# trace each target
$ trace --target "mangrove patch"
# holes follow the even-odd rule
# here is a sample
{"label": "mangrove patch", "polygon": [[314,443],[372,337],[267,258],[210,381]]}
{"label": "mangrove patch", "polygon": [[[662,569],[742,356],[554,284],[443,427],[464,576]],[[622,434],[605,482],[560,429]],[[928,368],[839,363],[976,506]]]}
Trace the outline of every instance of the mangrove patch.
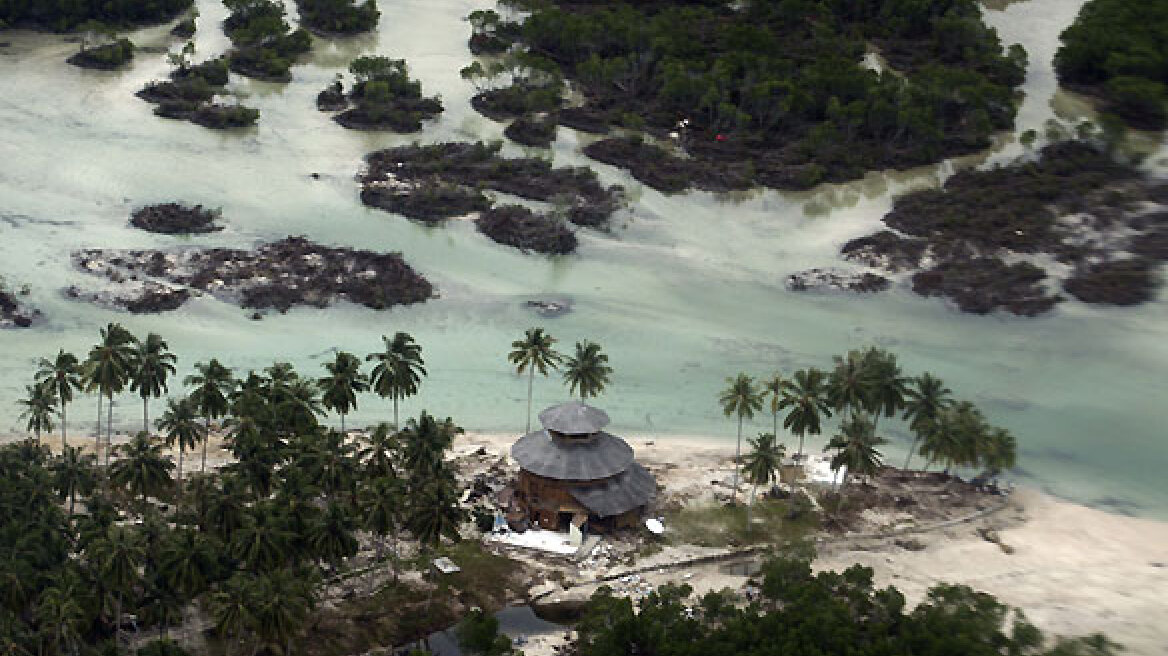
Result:
{"label": "mangrove patch", "polygon": [[134,211],[131,216],[130,224],[145,231],[166,234],[194,234],[207,233],[222,230],[222,226],[215,223],[221,216],[221,211],[204,208],[201,204],[190,207],[174,202],[146,206]]}
{"label": "mangrove patch", "polygon": [[[841,250],[846,260],[889,273],[912,271],[912,289],[921,295],[949,297],[964,311],[982,314],[1001,308],[1027,317],[1049,310],[1063,297],[1052,290],[1059,286],[1081,302],[1130,306],[1153,298],[1159,283],[1157,270],[1168,257],[1168,185],[1149,179],[1132,166],[1118,163],[1099,145],[1082,141],[1064,141],[1045,146],[1037,155],[1006,166],[958,172],[939,189],[920,190],[899,197],[883,221],[890,229],[847,242]],[[1041,264],[1053,260],[1073,271],[1064,281],[1051,274]]]}
{"label": "mangrove patch", "polygon": [[396,305],[423,302],[435,293],[430,283],[406,263],[400,254],[323,246],[299,237],[289,237],[248,251],[222,248],[167,250],[84,250],[73,253],[72,260],[79,270],[104,279],[110,284],[105,292],[85,293],[75,286],[65,291],[67,295],[140,313],[169,311],[181,306],[193,295],[209,294],[243,308],[287,310],[299,305],[323,308],[343,300],[380,310]]}
{"label": "mangrove patch", "polygon": [[1089,94],[1099,100],[1103,111],[1112,113],[1134,127],[1151,130],[1161,130],[1168,126],[1168,54],[1162,46],[1168,39],[1168,6],[1161,2],[1131,2],[1127,0],[1089,0],[1082,7],[1074,23],[1060,34],[1062,44],[1055,55],[1054,64],[1060,82],[1077,91]]}
{"label": "mangrove patch", "polygon": [[69,64],[83,68],[103,70],[115,70],[125,66],[133,59],[134,45],[129,39],[122,37],[110,43],[89,47],[84,47],[66,60]]}
{"label": "mangrove patch", "polygon": [[553,167],[547,160],[536,158],[505,158],[500,156],[501,143],[450,143],[415,145],[377,151],[366,156],[366,169],[359,177],[362,186],[361,197],[364,204],[422,221],[433,222],[490,209],[494,202],[482,190],[487,189],[554,204],[566,221],[579,226],[603,228],[623,201],[623,190],[616,186],[606,188],[600,184],[594,172],[584,167]]}
{"label": "mangrove patch", "polygon": [[[733,189],[758,185],[788,189],[856,179],[872,169],[907,168],[986,148],[992,133],[1013,127],[1016,88],[1024,81],[1027,56],[1019,45],[1004,51],[996,32],[983,22],[979,4],[973,0],[837,2],[736,2],[729,0],[677,3],[588,3],[557,0],[522,5],[531,11],[516,29],[494,14],[472,14],[471,47],[500,51],[506,43],[511,49],[496,62],[470,64],[461,75],[480,88],[471,105],[496,120],[547,111],[563,122],[565,81],[580,98],[569,119],[594,131],[614,126],[645,134],[670,146],[656,149],[631,140],[590,147],[589,155],[628,169],[646,184],[668,192],[690,187]],[[887,64],[870,65],[868,55],[875,53]]]}
{"label": "mangrove patch", "polygon": [[483,210],[475,222],[478,230],[496,242],[523,250],[549,254],[565,254],[573,252],[577,245],[577,239],[573,231],[566,227],[562,221],[553,216],[545,214],[538,214],[525,207],[516,205],[506,205]]}
{"label": "mangrove patch", "polygon": [[366,0],[359,4],[353,0],[296,0],[301,25],[317,34],[345,36],[372,31],[376,26],[381,15],[375,0]]}
{"label": "mangrove patch", "polygon": [[11,328],[27,328],[44,319],[40,310],[28,306],[22,299],[30,294],[29,287],[25,285],[14,291],[9,288],[4,279],[0,276],[0,329]]}
{"label": "mangrove patch", "polygon": [[363,56],[352,61],[348,69],[355,79],[351,92],[345,95],[342,80],[337,80],[317,96],[317,107],[322,111],[340,111],[333,119],[345,128],[363,130],[387,130],[402,133],[418,132],[422,130],[422,121],[434,118],[444,110],[438,97],[423,97],[420,82],[410,78],[406,60],[377,56]]}
{"label": "mangrove patch", "polygon": [[227,93],[225,87],[228,80],[228,62],[223,58],[213,59],[194,65],[188,63],[185,56],[188,51],[184,50],[183,56],[178,57],[179,65],[171,72],[169,81],[152,81],[135,94],[140,98],[155,105],[154,114],[161,117],[189,121],[212,129],[222,129],[253,126],[258,120],[259,110],[238,104],[227,105],[213,102],[214,96]]}
{"label": "mangrove patch", "polygon": [[312,40],[308,32],[301,27],[293,31],[285,19],[285,8],[283,3],[275,0],[224,0],[224,5],[232,12],[223,23],[224,31],[234,46],[227,54],[230,69],[238,74],[259,80],[275,82],[287,82],[291,80],[290,68],[299,56],[311,50]]}

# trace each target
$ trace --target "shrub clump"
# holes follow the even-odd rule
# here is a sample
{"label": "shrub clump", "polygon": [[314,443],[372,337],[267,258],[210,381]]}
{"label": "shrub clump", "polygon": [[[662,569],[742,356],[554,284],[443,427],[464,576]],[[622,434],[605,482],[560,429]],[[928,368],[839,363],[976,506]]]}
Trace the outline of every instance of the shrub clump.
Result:
{"label": "shrub clump", "polygon": [[174,202],[146,206],[133,212],[130,223],[136,227],[151,232],[166,234],[191,234],[206,233],[222,230],[222,226],[215,223],[222,213],[218,210],[205,209],[201,204],[190,207]]}
{"label": "shrub clump", "polygon": [[123,67],[132,60],[135,47],[129,39],[122,37],[110,43],[82,49],[67,59],[67,63],[84,68],[104,70],[113,70]]}
{"label": "shrub clump", "polygon": [[526,207],[515,205],[507,205],[492,208],[482,212],[476,222],[478,230],[498,243],[515,247],[525,251],[529,250],[547,254],[565,254],[573,252],[577,245],[577,239],[574,233],[560,221],[551,216],[535,213]]}

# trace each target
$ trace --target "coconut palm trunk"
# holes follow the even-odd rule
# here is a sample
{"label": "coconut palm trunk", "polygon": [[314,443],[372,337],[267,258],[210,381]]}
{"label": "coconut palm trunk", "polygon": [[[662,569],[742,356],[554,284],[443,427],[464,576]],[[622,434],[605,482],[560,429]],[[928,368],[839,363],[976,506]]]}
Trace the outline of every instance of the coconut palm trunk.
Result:
{"label": "coconut palm trunk", "polygon": [[180,496],[181,496],[183,487],[182,483],[183,481],[183,466],[185,446],[180,438],[179,443],[180,446],[177,470],[177,488]]}
{"label": "coconut palm trunk", "polygon": [[208,414],[205,418],[205,433],[203,437],[202,452],[201,473],[205,474],[207,457],[207,447],[210,437],[210,417]]}
{"label": "coconut palm trunk", "polygon": [[105,464],[108,468],[110,452],[112,449],[112,390],[107,397],[107,411],[106,434]]}
{"label": "coconut palm trunk", "polygon": [[148,399],[145,397],[143,397],[143,432],[149,433],[148,408]]}
{"label": "coconut palm trunk", "polygon": [[62,424],[61,422],[62,442],[62,453],[64,453],[67,447],[66,428],[67,417],[66,410],[66,404],[62,401],[61,408],[61,416]]}
{"label": "coconut palm trunk", "polygon": [[736,497],[738,489],[740,462],[741,440],[743,416],[739,413],[735,460],[735,467],[733,480],[732,503],[736,503]]}
{"label": "coconut palm trunk", "polygon": [[101,454],[101,421],[103,405],[103,397],[99,393],[98,402],[97,420],[96,424],[95,451],[94,453],[95,457],[100,458]]}
{"label": "coconut palm trunk", "polygon": [[531,423],[530,424],[533,392],[534,366],[529,368],[529,388],[528,393],[527,414],[526,433],[530,433]]}
{"label": "coconut palm trunk", "polygon": [[903,469],[907,472],[909,469],[909,465],[912,457],[916,449],[918,443],[920,439],[919,435],[915,436],[911,446],[908,452]]}

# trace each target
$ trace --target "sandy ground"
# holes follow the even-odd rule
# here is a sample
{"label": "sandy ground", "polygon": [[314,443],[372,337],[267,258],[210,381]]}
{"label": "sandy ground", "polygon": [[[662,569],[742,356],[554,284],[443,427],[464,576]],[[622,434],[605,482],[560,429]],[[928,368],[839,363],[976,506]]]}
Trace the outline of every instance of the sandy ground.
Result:
{"label": "sandy ground", "polygon": [[[1168,653],[1168,623],[1163,622],[1168,606],[1168,523],[1114,515],[1063,501],[1029,489],[1016,492],[1008,508],[980,522],[915,537],[927,546],[922,551],[908,551],[888,542],[871,550],[841,549],[823,554],[815,566],[827,569],[843,569],[857,562],[875,569],[877,585],[896,585],[913,605],[921,600],[927,588],[939,582],[961,583],[992,594],[1004,603],[1023,609],[1029,619],[1048,634],[1077,635],[1100,632],[1125,645],[1128,656],[1163,656]],[[980,537],[977,528],[993,527],[1012,554]]]}
{"label": "sandy ground", "polygon": [[[974,522],[907,535],[925,547],[914,552],[897,545],[895,539],[846,539],[821,543],[816,568],[842,570],[856,563],[874,568],[877,586],[894,585],[905,595],[911,607],[922,600],[928,588],[940,582],[962,583],[995,596],[1002,602],[1018,608],[1048,636],[1071,636],[1102,632],[1126,647],[1126,656],[1165,656],[1168,652],[1168,623],[1163,620],[1168,607],[1168,523],[1110,514],[1025,489],[1015,492],[1006,508]],[[639,460],[650,467],[667,490],[701,502],[726,493],[710,480],[728,480],[732,472],[733,447],[711,439],[671,439],[664,441],[629,440]],[[611,584],[619,591],[634,595],[668,581],[692,585],[697,594],[725,588],[740,589],[747,579],[720,566],[709,566],[645,575]],[[461,437],[454,446],[457,455],[483,447],[493,454],[506,454],[516,436],[471,433]],[[703,555],[711,550],[692,547],[664,552],[639,562],[637,566]],[[546,637],[524,649],[531,656],[549,653],[559,640]],[[993,529],[1007,549],[986,540],[981,531]],[[592,585],[578,592],[590,593]]]}
{"label": "sandy ground", "polygon": [[[931,586],[940,582],[961,583],[989,593],[1017,608],[1048,635],[1081,635],[1101,631],[1125,646],[1127,656],[1165,656],[1168,652],[1168,624],[1163,618],[1168,608],[1168,523],[1109,514],[1028,490],[1019,490],[1003,510],[973,522],[910,535],[922,548],[907,550],[891,539],[830,538],[819,546],[818,569],[843,569],[857,562],[875,569],[877,586],[895,585],[914,606]],[[650,467],[666,490],[699,503],[725,497],[730,486],[710,482],[731,480],[733,447],[711,439],[672,437],[665,441],[630,440],[639,460]],[[714,565],[646,575],[612,584],[618,591],[635,596],[666,581],[691,584],[697,594],[725,588],[739,589],[746,583],[746,576]],[[507,455],[516,435],[468,433],[456,439],[452,455],[458,459],[484,448],[492,461]],[[710,550],[694,547],[673,548],[638,562],[637,566],[708,554]],[[564,636],[544,636],[523,647],[528,656],[549,655]],[[231,460],[214,436],[208,454],[208,467],[217,467]],[[984,539],[982,531],[993,529],[1007,549]],[[581,568],[572,579],[585,584],[596,572]],[[197,470],[199,452],[187,453],[187,471]],[[77,435],[70,443],[92,446],[92,438]],[[588,594],[592,585],[572,590],[572,594]],[[115,445],[128,438],[115,436]]]}

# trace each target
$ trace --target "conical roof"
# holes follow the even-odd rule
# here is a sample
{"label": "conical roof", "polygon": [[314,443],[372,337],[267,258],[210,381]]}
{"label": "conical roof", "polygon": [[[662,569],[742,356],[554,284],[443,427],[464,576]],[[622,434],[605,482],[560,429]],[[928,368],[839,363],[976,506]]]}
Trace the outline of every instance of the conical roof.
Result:
{"label": "conical roof", "polygon": [[538,416],[541,423],[548,430],[568,435],[586,435],[598,432],[611,421],[607,414],[601,409],[586,405],[578,401],[572,401],[544,409]]}
{"label": "conical roof", "polygon": [[623,472],[633,463],[633,449],[622,439],[602,431],[597,432],[587,439],[554,438],[545,430],[538,430],[523,436],[512,446],[511,453],[522,469],[543,477],[562,480],[589,481],[607,478]]}

